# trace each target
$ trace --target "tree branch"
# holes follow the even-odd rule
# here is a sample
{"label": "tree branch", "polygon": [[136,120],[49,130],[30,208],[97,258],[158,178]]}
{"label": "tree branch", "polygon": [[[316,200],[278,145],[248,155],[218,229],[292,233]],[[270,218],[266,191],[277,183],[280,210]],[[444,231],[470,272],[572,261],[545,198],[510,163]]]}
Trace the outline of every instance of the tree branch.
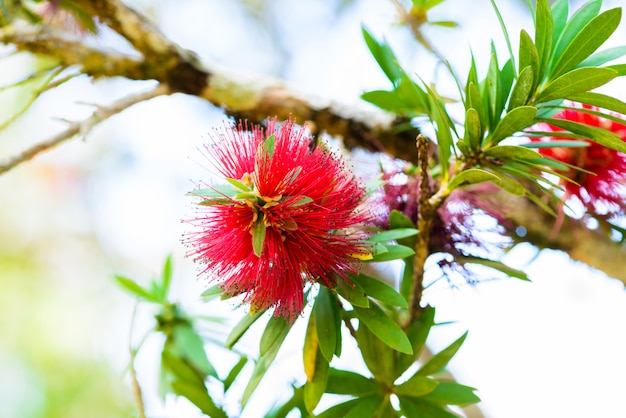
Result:
{"label": "tree branch", "polygon": [[17,155],[7,159],[0,163],[0,175],[12,169],[22,163],[31,159],[40,153],[46,151],[55,147],[61,143],[70,139],[78,135],[85,136],[95,125],[124,110],[138,103],[161,95],[168,94],[169,90],[166,85],[159,85],[158,87],[150,91],[130,96],[116,102],[112,105],[108,107],[98,107],[91,116],[84,120],[70,123],[66,129],[48,139],[29,148]]}
{"label": "tree branch", "polygon": [[[193,53],[182,49],[162,35],[153,24],[118,0],[75,0],[88,11],[98,16],[100,20],[129,41],[143,57],[139,58],[122,55],[116,52],[91,49],[77,42],[56,37],[45,31],[35,32],[14,27],[9,31],[0,31],[0,42],[11,43],[21,50],[45,54],[59,59],[64,66],[81,64],[84,72],[93,76],[122,76],[132,79],[154,79],[168,86],[170,92],[176,91],[198,96],[224,109],[227,114],[259,123],[270,115],[285,118],[290,114],[301,122],[309,121],[320,131],[342,138],[347,148],[360,147],[371,150],[384,150],[388,154],[409,161],[417,160],[417,151],[413,144],[418,130],[400,130],[407,122],[382,112],[342,107],[330,102],[294,92],[278,80],[256,77],[245,77],[232,72],[201,65]],[[551,238],[551,224],[555,221],[525,198],[517,198],[501,192],[481,196],[486,199],[496,199],[511,220],[527,229],[526,240],[542,248],[562,249],[575,259],[597,268],[626,283],[626,271],[619,261],[626,257],[626,246],[616,244],[607,235],[597,231],[588,231],[582,226],[564,225],[557,236]],[[66,131],[1,165],[0,173],[69,138],[81,131],[80,125],[98,123],[90,118],[86,121],[71,125]]]}
{"label": "tree branch", "polygon": [[[556,222],[555,218],[526,198],[514,195],[495,188],[488,188],[479,187],[470,190],[481,199],[490,202],[491,206],[498,208],[506,219],[510,220],[516,227],[523,227],[526,233],[517,240],[523,242],[529,242],[542,249],[554,249],[564,251],[574,260],[579,261],[604,272],[609,276],[621,281],[626,285],[626,271],[623,260],[626,256],[626,246],[611,240],[607,233],[600,230],[591,230],[578,221],[568,217],[556,234],[551,226]],[[515,231],[509,231],[515,236]]]}

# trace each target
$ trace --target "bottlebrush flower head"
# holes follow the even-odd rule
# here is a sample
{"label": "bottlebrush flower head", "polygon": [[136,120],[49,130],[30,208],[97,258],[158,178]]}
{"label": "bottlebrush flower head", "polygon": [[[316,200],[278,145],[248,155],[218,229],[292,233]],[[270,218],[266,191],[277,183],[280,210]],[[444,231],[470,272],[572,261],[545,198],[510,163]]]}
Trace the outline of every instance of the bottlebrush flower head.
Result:
{"label": "bottlebrush flower head", "polygon": [[226,179],[227,185],[214,185],[190,193],[200,198],[197,218],[190,221],[195,230],[185,238],[196,260],[206,264],[203,272],[220,281],[226,296],[242,295],[255,311],[273,307],[276,315],[293,321],[304,307],[304,288],[307,282],[318,282],[333,289],[339,280],[348,281],[349,274],[358,272],[359,259],[368,255],[368,249],[363,242],[367,237],[360,226],[367,218],[366,212],[359,211],[365,192],[340,158],[323,144],[316,146],[312,137],[289,120],[280,125],[269,119],[265,128],[240,123],[217,132],[205,149],[218,173]]}
{"label": "bottlebrush flower head", "polygon": [[[458,272],[469,282],[474,281],[471,273],[459,260],[466,256],[489,257],[502,253],[502,248],[511,242],[503,235],[505,231],[514,229],[512,223],[504,217],[502,213],[489,202],[478,198],[475,194],[458,188],[452,192],[434,214],[429,244],[429,253],[447,253],[453,257],[442,260],[439,264],[445,272],[452,270]],[[385,182],[378,195],[376,226],[387,229],[389,213],[393,210],[400,211],[415,223],[418,222],[420,183],[419,174],[414,173],[414,168],[409,166],[398,169],[398,167],[384,172],[382,177]],[[482,189],[496,187],[488,184],[482,184],[473,187]],[[486,218],[478,222],[478,216]],[[489,240],[484,239],[488,236]]]}
{"label": "bottlebrush flower head", "polygon": [[[566,197],[575,196],[586,208],[591,214],[612,216],[626,212],[626,154],[611,149],[589,140],[587,147],[557,148],[543,148],[538,150],[544,155],[586,171],[572,169],[564,173],[576,183],[561,181],[566,193]],[[571,121],[606,129],[626,141],[626,124],[573,109],[565,109],[554,117],[556,118]],[[560,128],[547,124],[542,124],[539,129],[554,132],[554,137],[533,138],[534,141],[555,141],[567,139],[558,136],[559,132],[564,132]],[[593,111],[599,111],[599,109],[588,105],[577,105]]]}

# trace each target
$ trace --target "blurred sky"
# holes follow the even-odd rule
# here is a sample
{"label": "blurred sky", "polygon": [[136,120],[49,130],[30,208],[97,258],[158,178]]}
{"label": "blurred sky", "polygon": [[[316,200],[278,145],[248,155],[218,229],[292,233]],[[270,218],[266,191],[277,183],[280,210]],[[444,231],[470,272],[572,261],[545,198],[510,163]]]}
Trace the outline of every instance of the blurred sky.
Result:
{"label": "blurred sky", "polygon": [[[180,223],[194,214],[185,192],[209,174],[199,150],[213,127],[220,127],[224,115],[206,102],[177,94],[138,105],[98,126],[84,141],[78,138],[0,177],[0,418],[52,416],[37,410],[48,408],[44,388],[53,372],[69,376],[69,369],[83,361],[90,365],[87,385],[103,377],[126,383],[128,328],[134,302],[113,284],[112,273],[147,279],[157,273],[166,254],[174,253],[176,297],[193,313],[229,315],[232,305],[210,305],[199,303],[198,295],[205,286],[179,240],[186,226]],[[626,417],[623,394],[626,388],[626,296],[620,283],[570,260],[563,253],[537,250],[522,244],[507,256],[506,262],[529,273],[532,284],[511,279],[485,282],[473,288],[436,285],[425,296],[438,310],[438,321],[457,321],[455,324],[437,328],[432,349],[443,348],[468,328],[471,333],[451,369],[462,383],[479,388],[481,407],[489,418]],[[137,0],[129,2],[156,21],[165,33],[184,47],[195,50],[205,62],[286,79],[296,89],[347,104],[368,108],[358,97],[365,90],[390,87],[362,42],[361,23],[380,38],[384,34],[397,52],[404,67],[435,83],[442,93],[453,95],[456,89],[428,53],[416,45],[404,27],[396,26],[395,9],[389,0]],[[64,127],[59,119],[82,119],[92,110],[85,103],[106,103],[152,84],[113,79],[92,83],[81,77],[43,97],[20,119],[0,134],[0,155],[10,155]],[[489,43],[493,37],[497,49],[506,57],[505,43],[489,1],[448,0],[432,12],[432,20],[460,20],[460,29],[433,28],[426,33],[461,75],[468,69],[471,47],[482,75],[488,63]],[[280,392],[275,385],[291,383],[291,370],[299,370],[302,330],[295,330],[279,357],[281,367],[273,368],[241,417],[256,418]],[[158,341],[153,341],[139,358],[140,377],[152,416],[194,417],[192,410],[172,401],[163,406],[155,396]],[[532,28],[524,1],[498,1],[515,49],[520,28]],[[109,407],[109,417],[128,410],[129,394],[110,394],[121,406]],[[42,353],[67,364],[67,373],[41,366]],[[140,312],[136,328],[143,331],[151,326],[149,310]],[[610,92],[626,100],[624,82],[614,84]],[[626,44],[624,24],[610,45]],[[108,36],[93,41],[103,46],[120,46]],[[254,353],[254,338],[244,341],[244,350]],[[605,2],[605,8],[621,5],[617,0]]]}

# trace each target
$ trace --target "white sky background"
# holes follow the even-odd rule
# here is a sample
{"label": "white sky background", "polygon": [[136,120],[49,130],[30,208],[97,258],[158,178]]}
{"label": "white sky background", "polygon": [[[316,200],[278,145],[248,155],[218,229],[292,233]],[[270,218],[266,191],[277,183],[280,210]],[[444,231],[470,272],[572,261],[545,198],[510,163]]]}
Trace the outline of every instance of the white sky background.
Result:
{"label": "white sky background", "polygon": [[[460,382],[478,388],[483,401],[481,407],[489,418],[626,417],[623,398],[626,387],[626,297],[621,284],[578,264],[572,263],[561,253],[546,251],[538,256],[531,246],[521,246],[509,254],[507,262],[530,273],[532,284],[509,279],[454,290],[436,285],[425,296],[438,310],[438,321],[454,320],[458,323],[437,329],[432,349],[439,350],[469,328],[469,336],[452,367]],[[195,280],[196,269],[178,241],[184,228],[179,221],[193,214],[184,193],[193,187],[192,180],[208,176],[198,150],[212,127],[220,126],[221,114],[201,100],[177,95],[142,104],[100,126],[86,142],[74,141],[0,178],[0,204],[11,198],[10,216],[31,215],[19,233],[32,237],[44,230],[54,238],[55,229],[95,233],[103,261],[130,275],[157,271],[166,253],[175,252],[178,283],[174,293],[198,312],[209,309],[195,300],[205,283]],[[390,87],[363,43],[359,24],[364,23],[378,36],[386,35],[404,64],[425,79],[438,81],[438,90],[453,95],[456,89],[441,72],[435,74],[433,58],[414,44],[408,31],[394,25],[395,11],[389,0],[356,0],[338,17],[334,14],[332,1],[304,0],[269,0],[271,12],[261,18],[274,29],[267,31],[257,22],[245,18],[236,2],[220,0],[132,1],[140,9],[149,9],[164,31],[183,46],[197,52],[203,59],[247,71],[274,75],[288,80],[296,89],[346,103],[359,104],[359,94],[369,89]],[[488,62],[489,40],[493,38],[503,60],[507,54],[499,26],[488,0],[448,0],[431,15],[432,19],[460,20],[461,29],[434,29],[427,34],[462,76],[467,70],[471,45],[482,77]],[[42,102],[4,137],[28,136],[31,142],[44,138],[59,122],[43,122],[37,111],[56,117],[82,118],[87,110],[75,101],[107,102],[146,85],[111,80],[94,86],[79,80],[56,95],[44,96]],[[254,418],[272,402],[279,384],[300,363],[301,329],[279,356],[280,366],[269,372],[242,418]],[[96,351],[123,369],[126,355],[126,327],[130,306],[124,298],[118,311],[109,318],[98,335],[90,335]],[[23,179],[41,178],[49,165],[71,178],[74,189],[54,196],[42,183],[30,191],[8,192]],[[498,1],[516,51],[520,27],[530,31],[531,24],[523,2]],[[151,396],[156,351],[149,346],[139,365],[152,416],[164,412]],[[2,146],[2,153],[23,148],[25,142],[12,140]],[[612,41],[616,44],[626,44],[624,24]],[[44,216],[30,203],[43,195]],[[626,100],[623,82],[611,90]],[[621,5],[616,0],[606,2],[604,9]],[[75,247],[67,243],[56,251]],[[173,414],[174,406],[169,404],[165,410]],[[282,50],[272,46],[278,38]]]}

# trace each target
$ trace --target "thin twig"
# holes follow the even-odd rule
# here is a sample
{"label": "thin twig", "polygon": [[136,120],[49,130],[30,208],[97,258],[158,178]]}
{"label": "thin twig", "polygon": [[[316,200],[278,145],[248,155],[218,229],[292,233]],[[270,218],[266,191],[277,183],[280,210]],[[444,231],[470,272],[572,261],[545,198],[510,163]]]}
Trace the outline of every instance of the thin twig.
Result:
{"label": "thin twig", "polygon": [[131,323],[129,329],[129,342],[130,362],[129,366],[133,390],[133,394],[136,402],[137,403],[139,418],[146,418],[144,402],[143,403],[142,392],[141,387],[139,383],[134,365],[137,349],[132,349],[132,338],[134,329],[134,325],[138,306],[138,301],[134,307],[131,319]]}
{"label": "thin twig", "polygon": [[161,84],[153,90],[130,96],[120,100],[108,107],[98,107],[91,116],[84,120],[70,123],[66,129],[48,139],[29,148],[14,156],[7,159],[0,164],[0,176],[22,163],[31,159],[40,153],[49,150],[79,134],[84,137],[95,125],[124,110],[138,103],[169,93],[168,87]]}

